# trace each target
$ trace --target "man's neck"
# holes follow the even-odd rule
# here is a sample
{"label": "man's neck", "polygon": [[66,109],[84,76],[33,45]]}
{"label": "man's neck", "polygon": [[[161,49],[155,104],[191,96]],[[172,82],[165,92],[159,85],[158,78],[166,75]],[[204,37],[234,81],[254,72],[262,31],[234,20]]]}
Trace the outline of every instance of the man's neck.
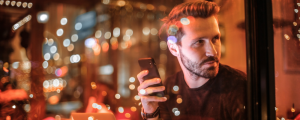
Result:
{"label": "man's neck", "polygon": [[184,78],[186,83],[189,87],[190,88],[196,88],[200,87],[206,83],[209,79],[208,78],[200,77],[196,75],[191,73],[187,70],[183,70]]}

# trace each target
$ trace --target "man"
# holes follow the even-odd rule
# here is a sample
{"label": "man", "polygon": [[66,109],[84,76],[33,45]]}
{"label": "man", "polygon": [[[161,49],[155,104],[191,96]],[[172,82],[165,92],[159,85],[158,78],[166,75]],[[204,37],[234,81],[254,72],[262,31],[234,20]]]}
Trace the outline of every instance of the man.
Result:
{"label": "man", "polygon": [[[147,87],[162,81],[158,78],[146,80],[143,80],[143,77],[148,74],[147,71],[142,71],[137,76],[141,85],[138,88],[143,108],[142,113],[142,118],[149,120],[155,120],[161,118],[164,120],[184,119],[197,120],[241,120],[245,119],[246,75],[240,71],[219,63],[221,52],[221,48],[220,33],[216,14],[219,12],[219,8],[215,3],[206,1],[202,2],[194,2],[184,3],[177,6],[170,12],[169,16],[163,19],[168,32],[168,47],[171,53],[177,58],[182,70],[165,81],[164,86],[156,87]],[[149,96],[150,92],[151,93],[161,91],[165,91],[165,97]]]}

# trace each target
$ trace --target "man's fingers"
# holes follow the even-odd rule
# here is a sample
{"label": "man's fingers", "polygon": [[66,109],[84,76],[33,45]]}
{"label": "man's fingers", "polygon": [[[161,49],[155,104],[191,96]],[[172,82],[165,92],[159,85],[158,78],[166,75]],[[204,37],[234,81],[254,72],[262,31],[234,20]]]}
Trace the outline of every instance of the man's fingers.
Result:
{"label": "man's fingers", "polygon": [[167,100],[167,98],[165,97],[149,96],[141,96],[141,101],[144,102],[163,102]]}
{"label": "man's fingers", "polygon": [[148,95],[155,92],[160,92],[165,90],[165,87],[164,86],[161,86],[157,87],[147,87],[149,88],[139,90],[139,95],[141,96]]}
{"label": "man's fingers", "polygon": [[140,85],[137,90],[140,91],[140,89],[144,89],[151,85],[154,85],[159,83],[162,81],[158,78],[152,78],[154,79],[145,80],[144,82],[140,83]]}
{"label": "man's fingers", "polygon": [[139,80],[140,84],[144,81],[143,78],[145,76],[148,74],[148,70],[143,70],[145,71],[141,71],[137,76],[138,80]]}

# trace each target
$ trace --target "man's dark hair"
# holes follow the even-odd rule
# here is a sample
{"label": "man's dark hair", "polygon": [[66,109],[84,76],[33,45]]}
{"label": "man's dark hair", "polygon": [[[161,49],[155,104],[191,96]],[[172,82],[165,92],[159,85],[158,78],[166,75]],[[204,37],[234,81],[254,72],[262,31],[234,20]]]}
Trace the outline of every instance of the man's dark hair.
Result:
{"label": "man's dark hair", "polygon": [[180,43],[181,39],[184,34],[180,25],[178,25],[178,20],[179,22],[181,18],[191,16],[195,18],[199,17],[202,18],[207,18],[211,16],[215,15],[219,12],[220,8],[219,7],[216,3],[207,1],[197,1],[193,2],[188,2],[180,4],[174,7],[171,11],[168,16],[162,19],[162,20],[164,23],[160,30],[160,35],[163,29],[165,28],[167,32],[166,32],[169,37],[170,35],[168,32],[169,28],[171,25],[175,25],[178,27],[178,31],[176,32],[175,37],[177,38],[177,42],[180,46]]}

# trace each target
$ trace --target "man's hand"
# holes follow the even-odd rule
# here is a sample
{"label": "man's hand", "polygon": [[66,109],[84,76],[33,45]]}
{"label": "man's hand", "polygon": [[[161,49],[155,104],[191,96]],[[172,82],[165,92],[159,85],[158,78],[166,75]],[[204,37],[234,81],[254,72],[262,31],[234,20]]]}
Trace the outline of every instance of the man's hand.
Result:
{"label": "man's hand", "polygon": [[140,85],[137,89],[140,97],[141,98],[141,102],[145,113],[154,113],[157,108],[158,108],[158,102],[163,102],[167,100],[167,98],[165,97],[150,96],[148,95],[154,92],[158,92],[166,90],[164,86],[152,87],[148,87],[151,85],[157,84],[161,82],[161,79],[159,78],[150,79],[146,80],[143,80],[143,77],[148,74],[148,71],[146,69],[145,71],[141,71],[137,76],[138,79],[140,83]]}

